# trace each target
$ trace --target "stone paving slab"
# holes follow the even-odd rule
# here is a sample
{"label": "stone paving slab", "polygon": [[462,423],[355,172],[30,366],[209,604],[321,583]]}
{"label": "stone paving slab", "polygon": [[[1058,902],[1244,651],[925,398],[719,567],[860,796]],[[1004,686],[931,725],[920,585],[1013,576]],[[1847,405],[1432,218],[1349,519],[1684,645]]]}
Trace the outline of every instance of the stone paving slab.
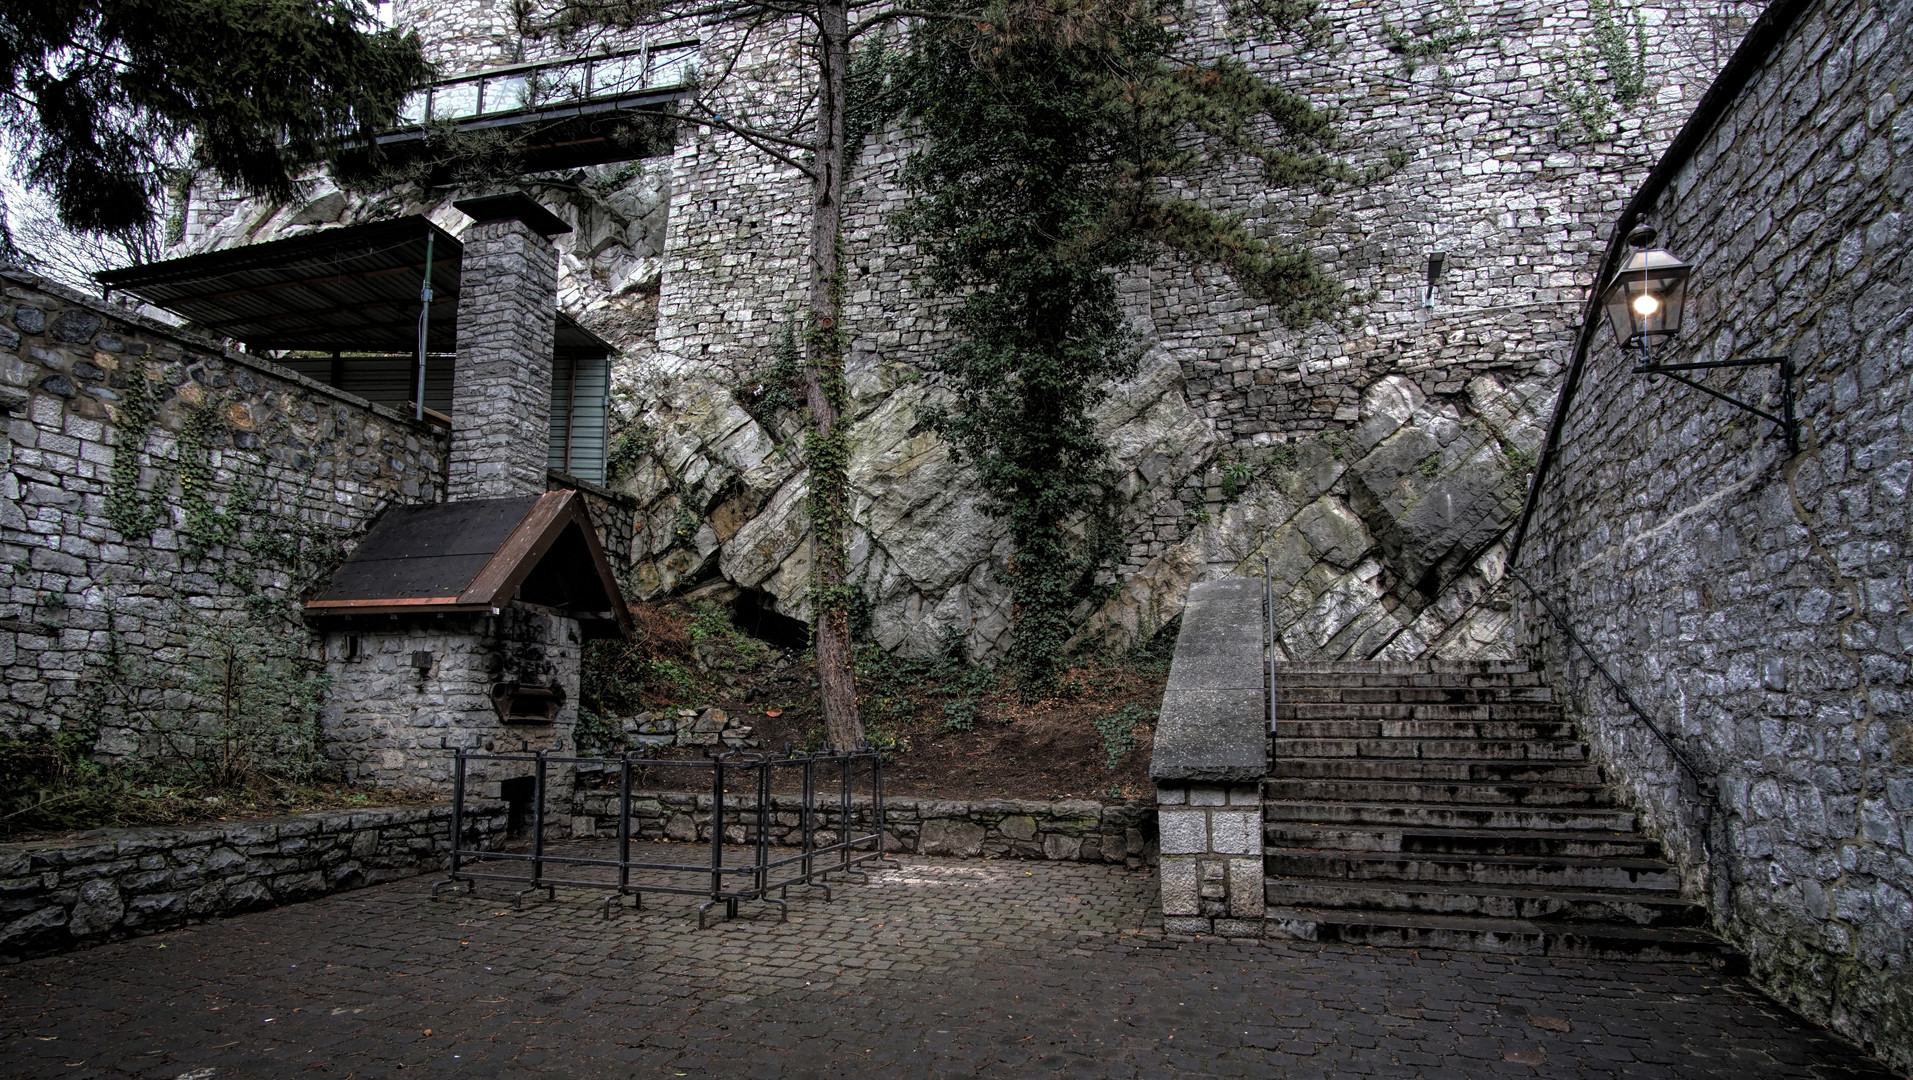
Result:
{"label": "stone paving slab", "polygon": [[605,922],[582,889],[515,911],[501,888],[434,900],[423,877],[0,970],[0,1076],[142,1078],[487,1076],[804,1078],[852,1076],[1285,1077],[1888,1077],[1848,1044],[1789,1015],[1745,981],[1686,965],[1569,961],[1216,939],[1172,941],[1144,921],[1155,905],[1153,875],[1097,864],[906,858],[904,867],[838,885],[834,901],[793,890],[789,921],[755,904],[738,920],[698,932],[690,898],[657,898]]}

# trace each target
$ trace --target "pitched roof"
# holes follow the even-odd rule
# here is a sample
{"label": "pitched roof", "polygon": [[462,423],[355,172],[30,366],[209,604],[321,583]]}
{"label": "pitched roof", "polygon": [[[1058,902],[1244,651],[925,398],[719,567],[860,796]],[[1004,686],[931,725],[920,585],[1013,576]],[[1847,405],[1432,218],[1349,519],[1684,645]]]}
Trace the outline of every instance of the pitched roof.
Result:
{"label": "pitched roof", "polygon": [[574,490],[527,496],[392,508],[386,511],[336,572],[327,588],[304,606],[307,618],[383,615],[494,613],[514,601],[553,610],[578,618],[593,636],[629,636],[632,622],[583,500]]}

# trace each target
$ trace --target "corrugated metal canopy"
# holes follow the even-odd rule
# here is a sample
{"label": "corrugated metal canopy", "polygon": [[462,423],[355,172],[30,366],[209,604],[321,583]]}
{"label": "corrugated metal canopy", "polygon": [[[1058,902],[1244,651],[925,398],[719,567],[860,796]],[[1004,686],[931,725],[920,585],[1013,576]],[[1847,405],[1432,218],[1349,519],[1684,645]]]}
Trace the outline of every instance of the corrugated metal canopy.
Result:
{"label": "corrugated metal canopy", "polygon": [[[96,278],[109,289],[128,292],[153,305],[174,312],[207,334],[243,341],[250,350],[332,351],[406,354],[416,351],[420,293],[429,239],[432,250],[432,306],[428,331],[428,352],[454,352],[462,249],[460,242],[420,214],[99,273]],[[562,313],[555,314],[557,356],[603,357],[616,350]]]}

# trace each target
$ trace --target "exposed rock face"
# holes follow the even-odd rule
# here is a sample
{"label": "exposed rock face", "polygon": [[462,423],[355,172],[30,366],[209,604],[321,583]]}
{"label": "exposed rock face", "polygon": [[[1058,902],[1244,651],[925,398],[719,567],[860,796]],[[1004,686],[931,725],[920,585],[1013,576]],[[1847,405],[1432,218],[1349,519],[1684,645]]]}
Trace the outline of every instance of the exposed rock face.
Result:
{"label": "exposed rock face", "polygon": [[[1527,462],[1612,205],[1678,126],[1740,28],[1673,4],[1652,11],[1651,99],[1622,114],[1630,137],[1611,147],[1577,140],[1554,92],[1591,36],[1586,16],[1463,0],[1454,13],[1480,35],[1405,76],[1398,47],[1367,13],[1341,13],[1332,30],[1343,78],[1233,35],[1219,5],[1196,5],[1195,37],[1342,112],[1354,165],[1378,165],[1394,150],[1410,161],[1374,184],[1272,204],[1258,175],[1220,170],[1200,184],[1204,198],[1294,240],[1352,288],[1348,320],[1295,330],[1224,278],[1169,261],[1125,274],[1122,300],[1146,356],[1100,408],[1127,549],[1107,576],[1111,597],[1082,609],[1079,644],[1122,648],[1162,626],[1191,582],[1226,573],[1261,574],[1265,554],[1280,590],[1283,649],[1302,659],[1506,654],[1497,543],[1524,491]],[[804,177],[721,132],[686,126],[669,158],[580,171],[559,185],[527,187],[575,225],[560,255],[560,304],[624,349],[616,396],[637,433],[615,457],[618,486],[643,504],[627,580],[640,596],[657,597],[723,578],[783,614],[805,618],[810,569],[800,422],[774,390],[780,345],[803,303]],[[851,390],[852,572],[870,600],[874,637],[886,647],[923,654],[955,630],[980,658],[1006,649],[1012,616],[1000,574],[1011,552],[971,473],[920,420],[940,392],[928,372],[950,332],[918,279],[919,257],[889,229],[910,141],[896,130],[872,133],[851,180],[844,237]],[[742,40],[733,26],[674,27],[701,39],[713,67],[744,74],[708,89],[714,105],[766,110],[809,99],[795,24]],[[193,245],[212,246],[424,207],[453,229],[463,225],[443,204],[317,191],[299,206],[259,207],[201,196]],[[483,0],[402,6],[448,74],[538,57],[554,43],[512,39]],[[1423,287],[1428,255],[1445,253],[1445,275],[1432,297]]]}

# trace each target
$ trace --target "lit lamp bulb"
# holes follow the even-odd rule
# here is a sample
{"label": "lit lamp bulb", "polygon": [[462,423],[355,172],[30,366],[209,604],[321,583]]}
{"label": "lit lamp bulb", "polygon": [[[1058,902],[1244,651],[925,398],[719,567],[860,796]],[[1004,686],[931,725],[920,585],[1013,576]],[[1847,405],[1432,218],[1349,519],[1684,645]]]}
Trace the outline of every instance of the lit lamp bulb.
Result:
{"label": "lit lamp bulb", "polygon": [[1660,300],[1652,294],[1643,293],[1632,300],[1631,305],[1635,313],[1643,319],[1649,318],[1656,314],[1660,307]]}

